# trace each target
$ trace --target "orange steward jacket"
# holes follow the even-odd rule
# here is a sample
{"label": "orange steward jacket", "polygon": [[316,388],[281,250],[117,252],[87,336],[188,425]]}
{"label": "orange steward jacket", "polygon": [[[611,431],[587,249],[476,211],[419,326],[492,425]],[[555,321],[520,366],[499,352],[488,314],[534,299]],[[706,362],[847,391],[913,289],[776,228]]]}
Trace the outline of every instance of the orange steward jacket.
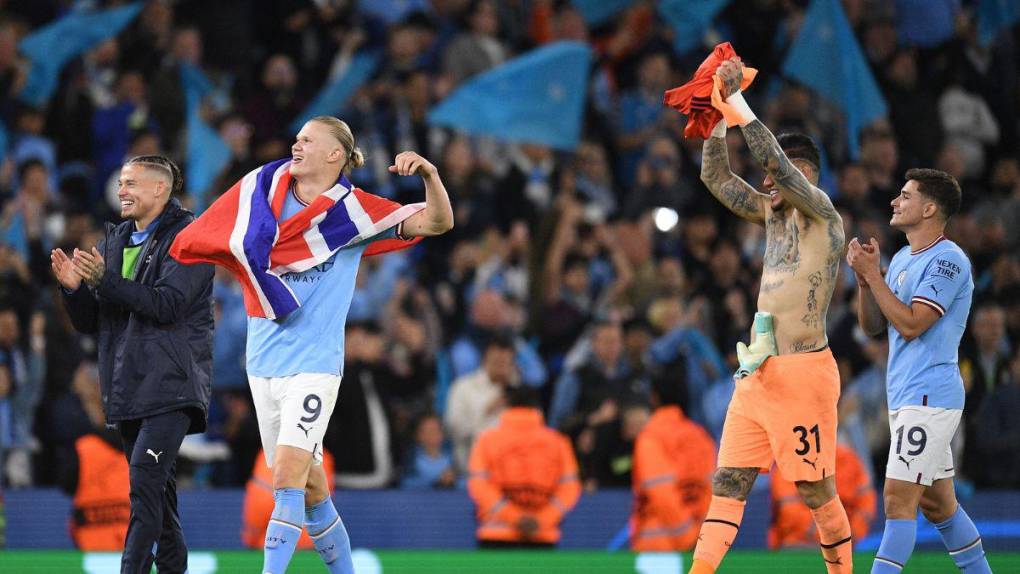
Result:
{"label": "orange steward jacket", "polygon": [[[561,539],[559,526],[565,514],[573,508],[580,495],[577,464],[571,445],[565,436],[545,426],[542,414],[537,408],[513,407],[502,413],[497,426],[484,431],[475,442],[470,453],[468,491],[477,508],[478,528],[476,534],[479,540],[555,544]],[[533,517],[540,527],[532,537],[524,537],[517,528],[518,521],[525,516]]]}
{"label": "orange steward jacket", "polygon": [[73,498],[73,513],[70,527],[72,539],[80,551],[123,551],[130,515],[130,499],[129,466],[124,453],[112,447],[94,433],[78,438],[75,445],[79,461],[79,475],[77,489]]}
{"label": "orange steward jacket", "polygon": [[686,551],[694,547],[711,499],[711,479],[716,459],[716,446],[714,440],[701,426],[687,418],[678,406],[668,405],[657,409],[637,438],[635,445],[633,477],[634,504],[631,520],[631,549],[637,551]]}

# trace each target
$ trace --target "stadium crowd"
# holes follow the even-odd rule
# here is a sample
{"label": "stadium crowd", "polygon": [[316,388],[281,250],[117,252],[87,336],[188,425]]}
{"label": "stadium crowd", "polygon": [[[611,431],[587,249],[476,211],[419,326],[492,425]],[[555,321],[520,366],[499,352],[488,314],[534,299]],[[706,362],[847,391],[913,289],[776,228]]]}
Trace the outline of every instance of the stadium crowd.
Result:
{"label": "stadium crowd", "polygon": [[[978,40],[973,1],[842,1],[890,112],[861,133],[859,157],[848,148],[840,110],[780,74],[785,51],[802,23],[807,2],[800,0],[733,2],[718,16],[704,44],[679,55],[672,47],[672,28],[644,1],[599,27],[590,27],[572,3],[560,0],[425,0],[397,3],[408,9],[389,13],[352,0],[154,1],[127,29],[68,64],[48,105],[34,108],[17,99],[29,68],[17,48],[19,39],[65,12],[71,1],[0,1],[0,113],[8,135],[0,176],[0,426],[4,488],[75,484],[75,440],[104,430],[92,339],[73,330],[47,263],[50,248],[91,248],[118,211],[115,181],[120,163],[135,155],[164,153],[186,165],[189,157],[181,65],[197,66],[214,81],[202,113],[231,149],[230,163],[207,190],[190,189],[180,200],[198,210],[260,163],[289,155],[292,122],[331,75],[342,74],[358,50],[382,51],[382,63],[339,115],[350,123],[368,162],[350,177],[360,188],[404,202],[421,201],[418,178],[394,178],[385,169],[396,152],[413,149],[438,165],[454,205],[456,228],[408,251],[366,260],[359,276],[347,334],[345,377],[324,443],[334,460],[338,488],[465,488],[472,445],[483,430],[494,427],[508,404],[506,389],[523,385],[537,391],[546,422],[571,438],[584,490],[631,486],[635,440],[652,415],[651,395],[657,380],[676,381],[682,412],[717,439],[733,385],[736,341],[745,339],[754,315],[764,230],[732,217],[698,180],[701,140],[683,140],[684,118],[662,104],[663,92],[686,81],[714,42],[726,38],[761,76],[748,96],[773,132],[804,131],[823,146],[827,165],[822,181],[843,218],[847,237],[876,237],[889,257],[905,240],[889,228],[890,206],[908,167],[935,167],[953,175],[963,184],[963,211],[951,223],[949,236],[966,250],[974,264],[975,302],[959,360],[968,400],[957,447],[962,481],[980,488],[1020,488],[1020,219],[1020,94],[1016,27],[986,46]],[[427,111],[459,84],[534,47],[562,38],[590,43],[596,55],[586,102],[583,141],[571,154],[535,144],[508,144],[429,125]],[[245,313],[240,289],[229,275],[217,269],[213,404],[209,431],[184,443],[178,481],[198,487],[242,486],[250,477],[261,446],[243,366]],[[842,372],[841,440],[863,462],[863,472],[881,478],[889,439],[884,380],[887,341],[864,336],[854,313],[854,275],[844,265],[827,318],[829,341]],[[755,186],[763,180],[735,129],[728,136],[733,170]],[[680,214],[675,228],[664,223],[662,207]]]}

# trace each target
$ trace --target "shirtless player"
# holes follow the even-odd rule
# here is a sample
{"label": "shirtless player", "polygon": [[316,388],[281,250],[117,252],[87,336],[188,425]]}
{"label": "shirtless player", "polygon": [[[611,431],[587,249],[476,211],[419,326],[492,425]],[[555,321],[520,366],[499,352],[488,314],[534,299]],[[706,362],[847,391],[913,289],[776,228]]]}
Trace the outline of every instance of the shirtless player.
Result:
{"label": "shirtless player", "polygon": [[[737,534],[747,496],[759,472],[770,468],[774,459],[782,476],[796,484],[799,494],[811,511],[820,536],[822,554],[830,574],[852,572],[850,525],[835,489],[837,403],[841,389],[837,365],[827,345],[825,319],[845,244],[842,223],[828,196],[816,187],[819,173],[819,149],[808,136],[797,134],[782,135],[777,139],[754,115],[739,92],[744,66],[734,58],[718,67],[713,104],[725,116],[704,143],[701,178],[713,195],[737,215],[766,228],[766,245],[758,304],[759,313],[771,313],[772,328],[761,329],[757,316],[755,331],[773,331],[756,334],[749,349],[740,344],[741,369],[734,394],[727,412],[713,484],[713,497],[697,543],[691,574],[714,573]],[[766,173],[764,185],[769,195],[761,194],[730,170],[725,138],[727,126],[739,125],[749,148]]]}

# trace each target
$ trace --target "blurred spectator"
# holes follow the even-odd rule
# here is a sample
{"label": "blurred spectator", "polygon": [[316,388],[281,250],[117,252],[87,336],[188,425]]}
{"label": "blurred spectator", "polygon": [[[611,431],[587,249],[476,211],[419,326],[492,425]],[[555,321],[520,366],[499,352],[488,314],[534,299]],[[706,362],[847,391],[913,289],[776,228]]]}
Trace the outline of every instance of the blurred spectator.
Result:
{"label": "blurred spectator", "polygon": [[506,407],[506,389],[517,384],[520,377],[514,364],[514,349],[512,340],[504,336],[493,336],[488,342],[485,349],[481,368],[455,380],[451,386],[444,418],[444,423],[453,443],[455,459],[460,469],[466,469],[472,445],[483,430],[495,426]]}
{"label": "blurred spectator", "polygon": [[167,150],[177,150],[179,136],[186,123],[184,95],[181,85],[180,72],[182,65],[190,65],[202,69],[203,42],[200,30],[192,26],[183,26],[174,30],[170,49],[163,59],[158,70],[154,74],[151,81],[151,102],[153,116],[164,131],[164,143]]}
{"label": "blurred spectator", "polygon": [[[248,318],[245,308],[241,287],[228,271],[221,267],[216,267],[213,290],[215,329],[213,335],[213,389],[242,389],[247,390],[248,384],[245,368],[245,354]],[[245,473],[250,465],[245,465]]]}
{"label": "blurred spectator", "polygon": [[889,106],[890,120],[893,126],[896,139],[900,144],[904,162],[908,165],[931,165],[942,142],[942,123],[931,120],[940,116],[937,96],[930,90],[922,77],[919,68],[917,51],[904,49],[896,53],[886,66],[884,78],[884,93]]}
{"label": "blurred spectator", "polygon": [[[0,24],[0,101],[5,102],[5,107],[9,107],[14,96],[21,91],[27,76],[27,67],[18,52],[17,46],[19,35],[23,32],[24,24],[13,18],[9,18]],[[9,109],[0,110],[6,116]]]}
{"label": "blurred spectator", "polygon": [[[617,303],[632,282],[632,271],[629,261],[617,242],[612,228],[601,221],[602,216],[594,214],[577,202],[568,198],[561,201],[561,209],[555,232],[546,256],[541,288],[544,296],[540,334],[545,344],[542,352],[555,360],[572,346],[591,319],[602,314]],[[603,252],[607,254],[613,266],[608,270]]]}
{"label": "blurred spectator", "polygon": [[567,438],[545,426],[535,390],[527,387],[518,387],[508,392],[508,410],[500,416],[499,425],[482,433],[471,450],[468,491],[476,506],[479,525],[476,534],[482,548],[553,547],[560,539],[560,523],[577,502],[581,491],[576,460]]}
{"label": "blurred spectator", "polygon": [[397,385],[398,377],[388,363],[385,351],[385,340],[377,326],[371,323],[348,323],[345,337],[344,376],[335,407],[330,419],[323,441],[323,447],[335,453],[336,485],[347,488],[384,488],[396,477],[395,454],[400,450],[392,430],[391,416],[388,410],[390,389]]}
{"label": "blurred spectator", "polygon": [[550,425],[577,439],[579,450],[590,451],[593,429],[596,425],[618,419],[619,407],[628,400],[642,400],[647,398],[648,390],[637,385],[623,354],[623,335],[620,323],[604,320],[594,323],[591,336],[591,354],[587,361],[575,370],[566,372],[557,380],[549,412]]}
{"label": "blurred spectator", "polygon": [[970,323],[971,345],[965,340],[959,361],[961,374],[966,392],[966,399],[962,424],[963,453],[962,464],[962,474],[968,478],[981,475],[978,440],[978,427],[982,407],[997,388],[1007,383],[1009,375],[1009,365],[1012,355],[1005,333],[1005,313],[1000,305],[992,303],[979,304],[972,312]]}
{"label": "blurred spectator", "polygon": [[617,210],[617,200],[612,180],[612,173],[609,165],[605,148],[597,143],[588,141],[580,143],[576,152],[576,174],[575,189],[577,197],[589,208],[599,214],[599,219],[604,219],[614,214]]}
{"label": "blurred spectator", "polygon": [[997,145],[1000,135],[998,123],[987,104],[979,95],[968,92],[962,85],[954,84],[945,90],[938,101],[939,117],[948,141],[960,151],[964,161],[966,177],[976,177],[985,170],[985,147]]}
{"label": "blurred spectator", "polygon": [[[414,70],[406,73],[401,82],[390,110],[393,116],[386,120],[391,130],[386,135],[386,142],[390,150],[408,150],[415,151],[426,157],[442,157],[442,144],[446,139],[445,133],[439,128],[428,123],[426,116],[434,101],[432,93],[431,77],[424,70]],[[419,201],[423,187],[420,180],[416,178],[405,178],[394,183],[400,190],[394,200],[404,204]]]}
{"label": "blurred spectator", "polygon": [[695,191],[690,183],[683,178],[683,165],[679,150],[673,138],[661,134],[647,144],[646,153],[637,166],[635,185],[626,195],[621,215],[629,220],[635,220],[655,208],[668,207],[680,212],[692,201]]}
{"label": "blurred spectator", "polygon": [[522,221],[513,224],[506,236],[502,236],[495,228],[488,228],[480,239],[483,251],[479,255],[484,258],[479,262],[474,279],[474,287],[480,289],[492,289],[501,293],[506,299],[523,303],[529,302],[530,292],[533,288],[529,281],[531,271],[529,267],[532,244],[530,230]]}
{"label": "blurred spectator", "polygon": [[230,149],[231,155],[228,165],[224,168],[217,181],[210,187],[204,200],[204,205],[209,205],[223,193],[252,170],[258,167],[258,163],[254,157],[251,143],[253,135],[253,127],[243,116],[237,113],[231,113],[220,119],[218,132],[220,136]]}
{"label": "blurred spectator", "polygon": [[[1,241],[12,249],[22,263],[38,265],[37,261],[45,258],[44,252],[49,243],[45,235],[47,228],[46,222],[47,212],[52,207],[52,199],[49,184],[49,173],[45,165],[41,160],[32,158],[20,163],[17,168],[19,185],[13,198],[7,202],[0,217]],[[26,283],[32,280],[31,274],[25,274],[22,278]],[[33,270],[40,271],[38,266]]]}
{"label": "blurred spectator", "polygon": [[841,431],[845,433],[851,447],[869,469],[884,469],[890,436],[886,395],[886,372],[888,357],[888,339],[884,337],[877,339],[868,338],[863,332],[858,329],[856,335],[868,362],[849,383],[843,392],[840,404],[840,421]]}
{"label": "blurred spectator", "polygon": [[686,375],[679,381],[686,387],[680,390],[680,405],[694,420],[703,421],[703,416],[697,406],[701,404],[704,393],[720,378],[730,378],[730,371],[717,346],[698,326],[704,324],[701,314],[706,305],[704,298],[697,298],[685,306],[680,298],[675,296],[657,299],[648,310],[649,320],[658,335],[649,346],[649,359],[662,376],[681,371]]}
{"label": "blurred spectator", "polygon": [[[468,139],[464,137],[455,137],[446,144],[442,156],[442,171],[445,185],[454,205],[456,225],[451,232],[435,238],[430,244],[430,251],[435,250],[436,241],[447,237],[458,238],[475,238],[484,230],[494,223],[496,215],[494,211],[494,182],[490,174],[479,166],[476,153]],[[451,248],[447,247],[441,253],[448,254]]]}
{"label": "blurred spectator", "polygon": [[680,407],[683,375],[657,378],[652,390],[651,402],[655,410],[647,424],[637,437],[634,454],[633,490],[635,499],[630,540],[631,549],[638,552],[687,551],[694,547],[712,495],[711,481],[715,464],[716,444],[704,428],[687,418]]}
{"label": "blurred spectator", "polygon": [[[213,392],[216,399],[215,405],[220,406],[225,412],[225,419],[219,424],[218,433],[229,448],[231,455],[226,464],[221,465],[224,469],[216,479],[220,485],[239,486],[249,477],[261,449],[261,443],[258,425],[249,391],[245,390],[229,390],[225,392]],[[332,476],[327,472],[327,478]]]}
{"label": "blurred spectator", "polygon": [[51,415],[45,422],[60,438],[60,446],[52,453],[58,482],[62,490],[73,498],[72,515],[70,519],[70,534],[77,549],[84,551],[121,551],[124,547],[130,512],[128,461],[123,451],[121,438],[115,430],[106,428],[99,386],[98,369],[94,363],[87,362],[81,364],[75,373],[72,391],[55,402]]}
{"label": "blurred spectator", "polygon": [[876,210],[876,206],[881,204],[882,198],[874,196],[866,167],[859,163],[849,163],[844,166],[840,173],[838,183],[839,198],[836,202],[838,207],[847,209],[853,218],[858,218],[870,215]]}
{"label": "blurred spectator", "polygon": [[582,481],[587,492],[592,492],[600,488],[622,488],[631,486],[634,467],[633,457],[636,439],[649,420],[651,413],[647,405],[632,403],[621,406],[621,415],[616,419],[596,425],[593,429],[593,443],[590,453],[579,457],[582,470]]}
{"label": "blurred spectator", "polygon": [[383,312],[389,300],[392,296],[399,277],[407,273],[408,259],[406,253],[395,253],[383,258],[368,258],[362,265],[356,278],[355,293],[348,315],[350,321],[370,321],[379,322]]}
{"label": "blurred spectator", "polygon": [[[768,548],[775,550],[790,548],[815,548],[820,543],[810,510],[801,500],[795,484],[784,479],[774,468],[770,476],[771,520],[768,532]],[[852,535],[855,540],[863,540],[868,534],[876,512],[877,494],[869,474],[860,457],[846,444],[838,443],[836,457],[836,488],[849,520]]]}
{"label": "blurred spectator", "polygon": [[405,489],[440,488],[451,488],[456,484],[457,472],[452,455],[446,443],[441,423],[436,415],[429,413],[420,417],[415,427],[415,443],[410,452],[408,466],[401,481],[401,487]]}
{"label": "blurred spectator", "polygon": [[651,52],[642,58],[638,65],[637,86],[620,94],[617,114],[618,132],[616,144],[622,153],[619,168],[621,179],[627,186],[633,182],[638,162],[647,143],[655,133],[660,123],[672,122],[676,117],[668,114],[662,103],[663,93],[669,88],[673,73],[668,55],[663,52]]}
{"label": "blurred spectator", "polygon": [[492,288],[477,292],[471,304],[470,323],[453,342],[450,347],[450,356],[454,377],[462,377],[477,370],[482,363],[482,353],[489,340],[496,337],[510,340],[514,354],[514,360],[521,382],[527,386],[540,387],[546,383],[547,372],[545,366],[537,352],[517,334],[523,325],[523,313],[521,307]]}
{"label": "blurred spectator", "polygon": [[977,436],[974,442],[975,473],[974,478],[978,486],[998,488],[1020,488],[1020,418],[1016,417],[1020,409],[1020,355],[1014,353],[1010,364],[1008,382],[996,388],[985,400],[976,418],[975,428]]}
{"label": "blurred spectator", "polygon": [[42,110],[26,106],[17,113],[16,129],[10,151],[11,158],[18,166],[30,159],[38,160],[46,169],[46,174],[50,178],[46,186],[49,193],[56,194],[56,180],[57,166],[56,148],[52,140],[44,135],[45,121],[45,116]]}
{"label": "blurred spectator", "polygon": [[148,106],[147,84],[141,72],[126,70],[118,75],[115,85],[114,100],[106,105],[99,106],[93,114],[91,126],[95,159],[95,180],[97,184],[97,192],[101,192],[106,181],[123,163],[134,133],[143,130],[159,130]]}
{"label": "blurred spectator", "polygon": [[28,345],[24,345],[17,314],[13,308],[0,309],[0,364],[8,372],[10,384],[11,436],[3,467],[7,478],[6,485],[15,488],[29,487],[33,483],[30,453],[39,450],[39,444],[33,433],[37,407],[42,396],[45,371],[45,339],[43,334],[45,320],[41,313],[32,314]]}
{"label": "blurred spectator", "polygon": [[552,208],[556,195],[555,185],[559,183],[561,176],[555,157],[551,149],[541,145],[527,143],[511,146],[509,168],[497,184],[496,197],[496,211],[497,221],[503,231],[508,230],[514,222],[521,221],[533,226]]}
{"label": "blurred spectator", "polygon": [[966,411],[972,409],[975,414],[986,397],[1006,381],[1011,357],[1009,343],[1006,337],[1004,309],[996,303],[982,303],[974,309],[970,323],[970,332],[972,344],[965,346],[960,362],[961,373],[968,387]]}
{"label": "blurred spectator", "polygon": [[443,71],[455,85],[475,75],[498,65],[506,59],[506,49],[498,35],[500,24],[497,13],[497,3],[491,0],[473,0],[466,14],[467,29],[455,38],[446,49],[444,56]]}
{"label": "blurred spectator", "polygon": [[[253,145],[264,150],[256,153],[258,157],[276,158],[286,155],[290,138],[288,125],[305,107],[306,101],[303,96],[297,92],[298,75],[292,58],[285,54],[276,53],[270,56],[264,63],[259,87],[251,92],[240,104],[240,110],[246,119],[253,127]],[[271,149],[264,148],[271,145]]]}
{"label": "blurred spectator", "polygon": [[390,406],[399,434],[409,433],[412,415],[427,410],[433,387],[436,359],[443,336],[441,324],[435,307],[427,291],[404,279],[398,279],[393,289],[393,293],[383,314],[384,335],[388,343],[387,353],[390,365],[400,384],[390,388]]}
{"label": "blurred spectator", "polygon": [[882,122],[862,132],[860,142],[860,161],[868,172],[870,186],[875,190],[877,197],[888,198],[893,197],[899,189],[900,175],[897,171],[900,164],[899,151],[896,140],[890,127]]}

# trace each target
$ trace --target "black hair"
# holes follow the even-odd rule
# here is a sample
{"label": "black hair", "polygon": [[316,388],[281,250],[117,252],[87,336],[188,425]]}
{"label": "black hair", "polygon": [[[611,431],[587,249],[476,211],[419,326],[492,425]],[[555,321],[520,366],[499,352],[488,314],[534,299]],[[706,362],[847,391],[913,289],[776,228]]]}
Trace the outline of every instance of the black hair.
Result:
{"label": "black hair", "polygon": [[38,167],[48,171],[48,169],[44,162],[37,158],[33,157],[23,161],[17,167],[17,172],[19,181],[23,181],[27,173],[30,169]]}
{"label": "black hair", "polygon": [[800,160],[805,161],[811,164],[816,173],[820,173],[821,159],[821,152],[819,148],[812,138],[804,134],[798,133],[784,133],[776,137],[777,141],[787,157],[791,160]]}
{"label": "black hair", "polygon": [[514,337],[510,332],[498,331],[489,335],[485,347],[486,351],[493,348],[508,350],[514,350],[515,346],[514,341]]}
{"label": "black hair", "polygon": [[524,385],[516,385],[518,386],[507,387],[504,391],[508,406],[513,407],[539,408],[540,404],[540,399],[538,393],[534,388]]}
{"label": "black hair", "polygon": [[907,171],[904,178],[918,182],[918,191],[935,202],[943,216],[944,220],[948,220],[959,211],[962,199],[962,193],[959,183],[952,175],[940,170],[924,168],[915,168]]}
{"label": "black hair", "polygon": [[581,266],[587,271],[591,261],[585,256],[578,253],[570,253],[564,258],[562,270],[565,272],[575,267]]}

